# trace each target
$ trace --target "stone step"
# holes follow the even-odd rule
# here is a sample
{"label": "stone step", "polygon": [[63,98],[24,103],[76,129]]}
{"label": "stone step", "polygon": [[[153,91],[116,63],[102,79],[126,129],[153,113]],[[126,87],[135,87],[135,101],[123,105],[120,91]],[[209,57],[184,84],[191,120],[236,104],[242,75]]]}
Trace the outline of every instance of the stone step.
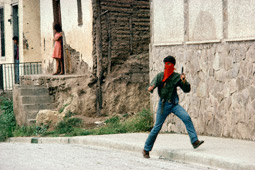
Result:
{"label": "stone step", "polygon": [[37,96],[40,95],[44,95],[49,94],[49,92],[47,88],[43,87],[34,87],[30,86],[28,87],[24,86],[26,87],[22,87],[21,86],[20,91],[21,96],[28,96],[33,95]]}
{"label": "stone step", "polygon": [[35,96],[21,96],[22,104],[39,104],[52,103],[53,101],[53,96],[45,95],[39,95]]}
{"label": "stone step", "polygon": [[28,110],[30,111],[26,111],[27,119],[36,119],[37,113],[38,115],[39,110]]}
{"label": "stone step", "polygon": [[23,105],[25,113],[27,111],[35,110],[39,110],[37,111],[42,110],[48,109],[49,110],[55,109],[56,105],[55,107],[55,103],[47,103],[43,104],[25,104]]}

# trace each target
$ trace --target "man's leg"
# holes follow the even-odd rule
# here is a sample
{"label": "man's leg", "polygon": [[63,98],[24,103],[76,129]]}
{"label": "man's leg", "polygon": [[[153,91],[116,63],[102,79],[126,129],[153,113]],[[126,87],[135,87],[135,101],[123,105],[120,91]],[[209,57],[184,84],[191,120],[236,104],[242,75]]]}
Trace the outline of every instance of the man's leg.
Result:
{"label": "man's leg", "polygon": [[147,139],[145,143],[144,150],[148,152],[151,151],[158,134],[161,129],[164,122],[166,118],[170,113],[170,111],[169,113],[170,108],[169,104],[166,102],[164,106],[164,110],[162,114],[161,111],[162,103],[163,102],[159,101],[158,106],[156,117],[156,122]]}
{"label": "man's leg", "polygon": [[185,126],[190,138],[190,140],[192,144],[198,140],[197,135],[197,134],[193,125],[193,123],[190,117],[184,108],[182,107],[178,104],[174,106],[171,111],[184,122]]}

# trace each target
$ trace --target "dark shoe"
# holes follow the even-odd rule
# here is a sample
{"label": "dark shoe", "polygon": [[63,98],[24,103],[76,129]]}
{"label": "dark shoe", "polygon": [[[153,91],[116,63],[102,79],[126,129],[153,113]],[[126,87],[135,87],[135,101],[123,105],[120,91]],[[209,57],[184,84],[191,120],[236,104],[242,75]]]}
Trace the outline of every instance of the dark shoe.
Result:
{"label": "dark shoe", "polygon": [[200,145],[204,143],[204,141],[200,141],[198,140],[196,141],[192,144],[194,149],[198,148]]}
{"label": "dark shoe", "polygon": [[58,75],[59,73],[60,72],[56,72],[52,75]]}
{"label": "dark shoe", "polygon": [[143,150],[142,153],[143,153],[143,157],[146,158],[150,158],[149,153],[148,151]]}

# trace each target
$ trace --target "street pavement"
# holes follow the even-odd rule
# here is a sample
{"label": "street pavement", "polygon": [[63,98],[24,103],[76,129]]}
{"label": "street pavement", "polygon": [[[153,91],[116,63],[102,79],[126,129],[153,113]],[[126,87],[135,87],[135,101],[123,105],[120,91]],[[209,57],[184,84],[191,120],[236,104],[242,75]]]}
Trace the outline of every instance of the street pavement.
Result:
{"label": "street pavement", "polygon": [[[220,138],[204,136],[199,136],[199,139],[206,142],[197,149],[193,149],[191,144],[190,144],[188,135],[176,134],[159,134],[151,154],[153,158],[162,158],[174,161],[198,165],[202,165],[221,169],[240,170],[255,170],[255,142],[251,141],[241,140],[225,138]],[[145,141],[149,133],[131,133],[129,134],[121,134],[107,135],[89,136],[67,137],[48,137],[36,138],[32,141],[35,141],[41,144],[57,143],[60,144],[80,144],[90,146],[98,146],[112,149],[123,150],[140,154],[140,157],[142,157],[141,151],[142,151]],[[8,141],[12,143],[31,143],[32,137],[28,137],[26,138],[10,138]]]}
{"label": "street pavement", "polygon": [[142,158],[140,154],[132,152],[121,151],[93,146],[93,147],[84,145],[70,144],[71,145],[61,144],[41,144],[19,143],[0,143],[0,170],[99,170],[162,170],[210,170],[209,168],[187,164],[183,164],[176,162],[156,158],[146,159]]}

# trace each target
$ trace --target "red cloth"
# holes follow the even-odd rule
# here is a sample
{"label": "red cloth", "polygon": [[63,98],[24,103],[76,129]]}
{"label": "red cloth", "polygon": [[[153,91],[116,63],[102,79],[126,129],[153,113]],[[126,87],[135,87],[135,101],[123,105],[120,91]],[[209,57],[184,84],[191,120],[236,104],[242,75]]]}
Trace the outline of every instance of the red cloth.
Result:
{"label": "red cloth", "polygon": [[165,62],[164,76],[162,82],[164,82],[169,78],[167,77],[171,76],[174,71],[175,67],[174,69],[174,64],[171,63],[171,65],[167,65],[171,62]]}

